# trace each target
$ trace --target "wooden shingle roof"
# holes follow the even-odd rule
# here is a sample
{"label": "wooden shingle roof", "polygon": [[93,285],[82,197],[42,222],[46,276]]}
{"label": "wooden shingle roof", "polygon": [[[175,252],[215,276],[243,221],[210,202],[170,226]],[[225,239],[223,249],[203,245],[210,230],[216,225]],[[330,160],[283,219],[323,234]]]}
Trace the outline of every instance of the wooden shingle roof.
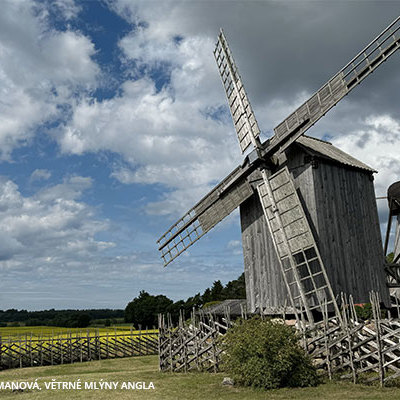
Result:
{"label": "wooden shingle roof", "polygon": [[223,315],[226,309],[230,315],[236,316],[240,316],[242,312],[242,309],[246,309],[246,299],[229,299],[219,302],[221,303],[211,305],[203,310],[205,313],[209,313],[219,315]]}
{"label": "wooden shingle roof", "polygon": [[330,143],[322,140],[303,135],[296,140],[296,144],[298,144],[305,148],[305,149],[319,157],[331,160],[347,166],[359,169],[368,171],[372,173],[377,172],[377,171],[360,161],[336,147]]}

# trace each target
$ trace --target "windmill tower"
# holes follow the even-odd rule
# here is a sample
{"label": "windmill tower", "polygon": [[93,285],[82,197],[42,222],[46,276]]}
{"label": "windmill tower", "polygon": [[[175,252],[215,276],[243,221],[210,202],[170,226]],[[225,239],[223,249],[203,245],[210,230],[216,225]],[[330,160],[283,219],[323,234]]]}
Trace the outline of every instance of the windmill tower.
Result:
{"label": "windmill tower", "polygon": [[[389,210],[389,214],[384,249],[384,254],[387,255],[388,251],[389,243],[391,232],[393,218],[397,219],[395,234],[393,252],[394,254],[393,263],[385,265],[389,278],[389,287],[395,288],[399,288],[400,276],[400,181],[394,183],[388,188],[387,195]],[[400,299],[400,290],[396,290],[391,290],[392,294],[394,294]]]}
{"label": "windmill tower", "polygon": [[[313,326],[315,314],[327,308],[338,313],[337,296],[343,288],[354,296],[355,302],[368,302],[368,290],[378,290],[383,301],[387,304],[389,300],[383,266],[383,253],[373,185],[371,179],[374,170],[326,142],[304,136],[305,132],[400,47],[400,16],[395,21],[303,104],[274,129],[274,136],[261,144],[259,137],[260,131],[237,68],[223,32],[219,34],[214,54],[226,93],[242,154],[250,145],[254,148],[245,158],[243,163],[235,169],[167,231],[157,242],[166,266],[235,209],[240,207],[245,268],[247,302],[252,312],[260,309],[272,313],[285,305],[288,299],[294,313],[304,309],[309,322]],[[364,223],[354,224],[353,211]],[[334,196],[336,189],[344,198]]]}
{"label": "windmill tower", "polygon": [[387,230],[384,249],[385,255],[387,254],[390,235],[393,217],[396,217],[397,219],[395,238],[394,247],[394,262],[400,262],[400,181],[396,182],[389,186],[387,193],[388,204],[389,208],[389,212]]}
{"label": "windmill tower", "polygon": [[394,258],[395,262],[400,262],[400,213],[397,217],[397,222],[395,238],[394,253]]}

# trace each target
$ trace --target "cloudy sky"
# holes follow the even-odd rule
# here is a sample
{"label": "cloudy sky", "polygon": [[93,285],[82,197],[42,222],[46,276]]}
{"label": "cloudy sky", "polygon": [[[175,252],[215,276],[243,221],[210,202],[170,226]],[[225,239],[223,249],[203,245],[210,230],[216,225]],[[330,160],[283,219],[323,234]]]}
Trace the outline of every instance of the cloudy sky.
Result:
{"label": "cloudy sky", "polygon": [[[237,277],[243,270],[238,212],[233,214],[177,260],[164,269],[157,250],[156,240],[167,228],[242,160],[212,52],[219,28],[223,27],[235,57],[265,140],[273,128],[333,75],[400,14],[400,2],[346,1],[277,2],[263,1],[148,1],[1,0],[0,21],[0,309],[86,308],[123,307],[143,289],[155,294],[163,293],[176,300],[203,290],[218,278],[224,283]],[[375,179],[377,196],[385,195],[387,185],[400,178],[400,54],[396,54],[307,133],[316,137],[328,137],[336,145],[379,171]],[[384,224],[386,203],[381,201],[379,209]]]}

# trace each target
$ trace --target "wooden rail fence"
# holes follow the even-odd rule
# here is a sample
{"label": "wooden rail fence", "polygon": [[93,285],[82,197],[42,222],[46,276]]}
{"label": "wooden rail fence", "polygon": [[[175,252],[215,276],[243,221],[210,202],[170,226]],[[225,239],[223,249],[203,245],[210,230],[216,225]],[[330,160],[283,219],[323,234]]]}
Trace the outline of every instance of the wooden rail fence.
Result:
{"label": "wooden rail fence", "polygon": [[[355,309],[352,298],[341,297],[341,304],[340,317],[329,315],[326,307],[322,320],[311,328],[304,317],[304,312],[297,322],[296,327],[301,337],[301,343],[306,351],[310,354],[318,368],[331,379],[334,375],[344,379],[351,379],[354,383],[363,382],[379,381],[381,386],[393,379],[400,377],[400,318],[383,317],[378,294],[371,292],[370,300],[374,316],[368,321],[359,321]],[[193,370],[199,370],[215,372],[220,369],[220,360],[221,352],[217,338],[223,336],[233,323],[229,317],[229,310],[225,310],[225,317],[218,318],[214,315],[197,313],[193,312],[190,320],[185,322],[182,314],[178,327],[173,327],[169,316],[159,315],[159,367],[161,371],[186,372]],[[396,315],[400,315],[400,307],[397,307]]]}
{"label": "wooden rail fence", "polygon": [[157,354],[158,350],[158,332],[141,332],[143,333],[103,334],[91,335],[71,334],[66,337],[36,338],[24,338],[3,340],[0,336],[0,370],[12,368],[19,368],[37,366],[53,365],[104,359],[128,357],[136,356]]}
{"label": "wooden rail fence", "polygon": [[219,370],[221,349],[219,348],[217,339],[225,334],[227,330],[231,325],[229,314],[220,320],[210,314],[195,313],[194,310],[191,317],[190,323],[185,323],[183,313],[180,314],[179,323],[177,327],[173,326],[169,315],[159,315],[159,367],[160,371],[182,372],[188,372],[192,370],[217,372]]}
{"label": "wooden rail fence", "polygon": [[353,302],[350,297],[349,301],[342,295],[342,322],[336,321],[325,314],[322,324],[313,331],[303,330],[303,344],[318,366],[325,370],[330,379],[335,374],[343,379],[352,379],[354,383],[361,381],[368,382],[379,381],[381,387],[390,380],[400,377],[400,320],[396,318],[383,318],[377,293],[371,293],[370,298],[374,317],[368,321],[358,321]]}

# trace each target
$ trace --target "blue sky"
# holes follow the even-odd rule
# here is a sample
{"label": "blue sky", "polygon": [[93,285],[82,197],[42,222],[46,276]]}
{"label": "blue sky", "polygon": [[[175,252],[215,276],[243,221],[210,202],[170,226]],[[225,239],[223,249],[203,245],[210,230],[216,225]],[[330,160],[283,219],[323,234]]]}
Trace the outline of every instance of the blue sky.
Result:
{"label": "blue sky", "polygon": [[[276,125],[319,87],[400,13],[397,2],[269,2],[145,1],[3,0],[0,28],[0,309],[86,308],[123,307],[143,289],[155,294],[163,293],[175,300],[188,297],[208,287],[218,278],[224,283],[239,276],[243,269],[238,212],[234,213],[167,268],[163,268],[155,240],[242,160],[212,53],[219,27],[223,27],[229,40],[264,137],[268,137]],[[398,149],[400,144],[400,94],[399,56],[395,56],[308,133],[317,137],[329,137],[334,144],[378,170],[375,182],[377,195],[385,195],[386,187],[400,176]],[[385,217],[386,204],[379,204],[382,223]]]}

